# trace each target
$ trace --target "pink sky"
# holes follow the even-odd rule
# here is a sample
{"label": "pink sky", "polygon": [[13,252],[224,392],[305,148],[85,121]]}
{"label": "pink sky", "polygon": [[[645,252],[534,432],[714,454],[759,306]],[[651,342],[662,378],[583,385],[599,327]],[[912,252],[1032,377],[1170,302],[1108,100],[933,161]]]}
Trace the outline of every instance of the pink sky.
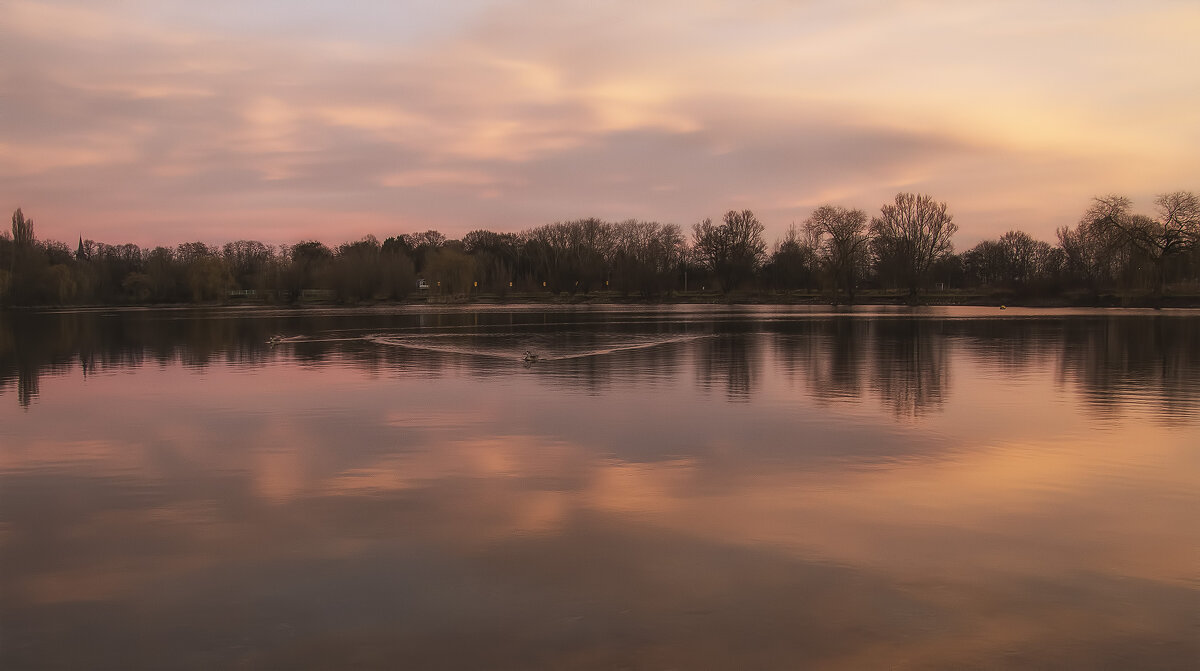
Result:
{"label": "pink sky", "polygon": [[1200,6],[1193,2],[873,2],[551,2],[547,0],[436,2],[285,2],[94,0],[7,0],[0,13],[0,207],[25,209],[42,238],[150,245],[249,238],[281,244],[314,237],[329,243],[436,228],[452,238],[476,228],[510,231],[577,217],[655,220],[685,226],[731,209],[753,208],[766,225],[769,242],[824,203],[875,211],[899,191],[920,191],[947,201],[959,224],[959,249],[1016,227],[1053,242],[1055,227],[1075,223],[1093,195],[1120,191],[1148,212],[1155,193],[1199,189]]}

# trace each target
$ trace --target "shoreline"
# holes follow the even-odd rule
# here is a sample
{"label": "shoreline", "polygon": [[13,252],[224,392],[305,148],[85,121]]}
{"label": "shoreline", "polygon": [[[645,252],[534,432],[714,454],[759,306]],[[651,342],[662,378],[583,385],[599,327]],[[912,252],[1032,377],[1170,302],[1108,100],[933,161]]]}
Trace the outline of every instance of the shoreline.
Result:
{"label": "shoreline", "polygon": [[1098,296],[1074,295],[1043,297],[1022,297],[996,294],[934,293],[919,296],[914,304],[907,295],[867,293],[856,297],[854,301],[834,300],[831,296],[811,293],[741,292],[726,294],[714,292],[694,292],[655,297],[624,296],[608,292],[594,292],[588,294],[562,295],[510,293],[501,295],[495,294],[422,296],[354,302],[341,302],[331,298],[284,302],[247,298],[195,303],[106,303],[63,305],[5,306],[0,311],[29,312],[80,309],[135,309],[248,308],[296,309],[341,307],[354,308],[421,306],[524,305],[562,306],[567,305],[748,305],[866,307],[876,306],[911,307],[1009,307],[1058,309],[1063,308],[1095,308],[1200,309],[1200,294],[1183,294],[1158,297],[1136,294],[1102,294]]}

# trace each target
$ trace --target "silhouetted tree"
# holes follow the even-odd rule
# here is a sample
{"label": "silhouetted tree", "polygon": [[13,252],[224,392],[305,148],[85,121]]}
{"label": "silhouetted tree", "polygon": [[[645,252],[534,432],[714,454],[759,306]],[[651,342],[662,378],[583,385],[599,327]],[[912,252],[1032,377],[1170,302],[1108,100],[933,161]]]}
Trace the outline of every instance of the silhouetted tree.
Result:
{"label": "silhouetted tree", "polygon": [[386,254],[403,254],[412,259],[414,250],[404,235],[400,235],[387,238],[382,245],[381,251]]}
{"label": "silhouetted tree", "polygon": [[416,273],[411,250],[401,236],[386,239],[381,247],[380,254],[383,277],[383,289],[386,296],[390,298],[402,298],[408,295],[415,287]]}
{"label": "silhouetted tree", "polygon": [[649,296],[672,290],[676,271],[686,253],[684,236],[678,225],[638,221],[632,219],[612,225],[613,239],[610,262],[612,271],[611,288],[625,294],[636,292]]}
{"label": "silhouetted tree", "polygon": [[509,282],[516,280],[519,251],[519,240],[517,235],[510,233],[500,233],[484,230],[473,230],[462,238],[464,251],[474,259],[476,277],[482,289],[504,295],[509,287]]}
{"label": "silhouetted tree", "polygon": [[1129,213],[1131,201],[1124,196],[1110,195],[1096,198],[1082,219],[1107,232],[1110,238],[1120,239],[1133,252],[1150,263],[1152,270],[1152,291],[1155,296],[1162,296],[1166,275],[1166,265],[1168,261],[1191,250],[1200,240],[1200,198],[1189,192],[1181,191],[1158,196],[1155,201],[1157,218]]}
{"label": "silhouetted tree", "polygon": [[812,284],[815,269],[818,262],[811,240],[801,235],[796,226],[792,224],[782,240],[777,241],[771,255],[763,269],[764,279],[775,289],[793,290],[802,288],[807,291]]}
{"label": "silhouetted tree", "polygon": [[927,280],[932,267],[938,260],[952,252],[951,238],[958,229],[944,202],[937,202],[925,194],[898,193],[893,204],[882,205],[880,215],[872,219],[870,228],[877,259],[894,261],[900,274],[900,280],[908,287],[910,299],[915,301],[919,291]]}
{"label": "silhouetted tree", "polygon": [[290,250],[291,266],[288,270],[286,283],[293,302],[302,298],[302,293],[305,289],[326,288],[328,281],[329,267],[332,261],[333,253],[323,244],[316,241],[306,241],[294,245]]}
{"label": "silhouetted tree", "polygon": [[1044,286],[1057,272],[1062,263],[1055,251],[1048,243],[1034,239],[1026,233],[1016,230],[1005,233],[999,240],[983,241],[963,254],[964,263],[973,285],[1004,287],[1016,290],[1025,290],[1038,286]]}
{"label": "silhouetted tree", "polygon": [[32,219],[26,219],[21,209],[17,207],[12,216],[12,238],[16,249],[28,248],[32,246],[35,240]]}
{"label": "silhouetted tree", "polygon": [[184,267],[185,280],[191,300],[195,302],[219,300],[225,298],[229,289],[233,284],[233,279],[224,261],[215,248],[211,248],[203,243],[195,242],[182,244],[177,250]]}
{"label": "silhouetted tree", "polygon": [[963,286],[965,275],[963,260],[961,255],[951,253],[944,256],[935,262],[931,271],[931,281],[943,288],[958,288]]}
{"label": "silhouetted tree", "polygon": [[724,291],[735,290],[751,278],[764,260],[766,246],[762,236],[765,227],[754,215],[751,210],[735,211],[731,210],[725,214],[723,221],[719,226],[708,219],[693,225],[693,248],[698,260],[718,278]]}
{"label": "silhouetted tree", "polygon": [[235,284],[242,289],[253,290],[264,290],[275,284],[274,279],[271,275],[276,269],[274,250],[261,242],[253,240],[239,240],[224,244],[222,255]]}
{"label": "silhouetted tree", "polygon": [[1031,236],[1022,231],[1011,230],[1002,235],[999,241],[1004,262],[1002,278],[1005,283],[1014,288],[1028,285],[1040,276],[1042,261],[1049,251],[1049,244],[1034,240]]}
{"label": "silhouetted tree", "polygon": [[32,222],[17,208],[9,231],[0,231],[0,302],[6,304],[199,301],[224,299],[232,288],[288,290],[294,301],[307,289],[335,289],[341,301],[404,296],[413,290],[417,276],[442,284],[444,293],[479,291],[503,294],[510,288],[576,292],[608,287],[623,294],[657,295],[681,287],[734,290],[757,280],[760,288],[807,289],[821,268],[835,294],[852,297],[862,281],[907,287],[912,298],[933,279],[946,286],[989,286],[1021,292],[1057,291],[1066,281],[1086,285],[1094,294],[1102,285],[1148,286],[1159,296],[1169,281],[1200,277],[1200,198],[1183,191],[1158,196],[1153,217],[1130,213],[1130,200],[1120,196],[1099,197],[1076,226],[1059,228],[1057,248],[1015,230],[954,256],[950,240],[957,228],[944,205],[927,196],[901,193],[869,223],[863,211],[825,205],[814,211],[800,231],[794,224],[766,257],[762,225],[749,210],[727,212],[720,224],[708,219],[693,226],[690,247],[678,226],[632,220],[616,223],[590,218],[538,226],[517,234],[475,230],[456,242],[433,230],[390,237],[381,244],[373,236],[340,245],[335,253],[318,241],[305,241],[278,250],[254,240],[238,240],[215,248],[199,241],[142,251],[136,244],[111,245],[81,238],[74,252],[61,242],[36,240]]}
{"label": "silhouetted tree", "polygon": [[1057,229],[1059,244],[1065,258],[1066,269],[1070,275],[1085,286],[1092,295],[1097,294],[1100,285],[1113,277],[1118,248],[1118,243],[1108,228],[1094,221],[1088,219],[1086,215],[1074,228],[1065,226]]}
{"label": "silhouetted tree", "polygon": [[815,210],[805,222],[806,232],[813,245],[817,257],[834,287],[835,294],[840,290],[844,290],[849,300],[853,302],[855,295],[855,286],[867,261],[870,241],[867,226],[867,216],[865,211],[824,204]]}
{"label": "silhouetted tree", "polygon": [[384,271],[381,246],[373,235],[367,235],[362,240],[352,243],[344,243],[339,246],[332,266],[334,287],[340,300],[345,301],[371,300],[382,289],[384,282]]}
{"label": "silhouetted tree", "polygon": [[431,251],[427,259],[426,278],[430,283],[432,290],[443,295],[469,294],[473,288],[474,259],[464,252],[461,243],[444,245],[436,250]]}
{"label": "silhouetted tree", "polygon": [[573,293],[578,290],[587,293],[603,283],[607,268],[607,261],[611,254],[613,245],[613,227],[609,224],[594,217],[570,222],[564,225],[569,253],[568,264],[572,277],[567,277],[567,289]]}
{"label": "silhouetted tree", "polygon": [[971,286],[991,286],[998,285],[1003,277],[1004,251],[998,240],[984,240],[965,252],[961,256],[967,283]]}
{"label": "silhouetted tree", "polygon": [[446,241],[445,236],[436,230],[429,230],[424,232],[404,235],[403,239],[410,249],[416,270],[419,274],[424,272],[426,261],[429,254],[443,246]]}
{"label": "silhouetted tree", "polygon": [[566,289],[569,284],[567,277],[570,273],[568,264],[569,258],[569,237],[564,226],[560,222],[533,228],[522,233],[522,253],[529,261],[535,283],[543,283],[552,293]]}
{"label": "silhouetted tree", "polygon": [[[185,268],[181,264],[177,263],[172,248],[159,246],[145,254],[144,261],[144,269],[150,295],[154,301],[161,302],[184,301],[191,299],[190,292],[186,288]],[[122,282],[123,289],[128,289]]]}
{"label": "silhouetted tree", "polygon": [[14,303],[27,305],[39,302],[40,285],[44,278],[40,276],[46,264],[44,255],[37,249],[32,219],[26,219],[21,209],[17,207],[12,216],[12,239],[7,292]]}

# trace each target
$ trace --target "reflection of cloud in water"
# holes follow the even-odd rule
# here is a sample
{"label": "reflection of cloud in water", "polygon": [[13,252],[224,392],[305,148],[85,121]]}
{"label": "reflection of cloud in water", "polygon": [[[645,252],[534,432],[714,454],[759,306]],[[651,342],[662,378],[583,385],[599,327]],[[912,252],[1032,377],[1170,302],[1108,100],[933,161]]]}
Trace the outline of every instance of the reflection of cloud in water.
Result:
{"label": "reflection of cloud in water", "polygon": [[[154,644],[189,650],[164,625],[184,616],[200,636],[249,638],[265,658],[289,667],[335,658],[358,645],[422,659],[467,628],[484,634],[448,657],[467,665],[479,655],[540,666],[523,655],[556,641],[549,666],[581,660],[725,664],[748,658],[852,668],[897,658],[956,666],[1005,653],[1086,665],[1085,649],[1127,655],[1157,640],[1174,641],[1151,650],[1187,654],[1190,556],[1171,531],[1188,528],[1188,475],[1181,470],[1153,496],[1137,496],[1121,473],[1126,439],[1026,446],[998,444],[936,463],[924,461],[847,472],[837,465],[750,460],[731,472],[720,459],[701,456],[652,463],[596,458],[595,447],[522,434],[491,439],[481,435],[339,465],[328,460],[334,447],[296,451],[308,480],[285,498],[229,496],[276,464],[253,460],[250,472],[230,468],[202,487],[157,489],[148,508],[120,504],[123,490],[139,488],[138,480],[75,476],[76,499],[45,507],[57,487],[6,473],[8,519],[20,557],[29,549],[32,515],[81,550],[34,569],[12,562],[22,581],[5,592],[50,607],[60,624],[82,616],[84,604],[103,603],[119,619],[131,603],[154,603],[163,617],[143,630]],[[1164,465],[1187,458],[1187,446],[1165,429],[1139,458]],[[1057,620],[1056,632],[1090,644],[1063,649],[1035,621]],[[123,637],[109,618],[89,625],[95,636]],[[331,603],[355,610],[336,623],[325,616]],[[286,621],[297,635],[279,641],[269,632]],[[1080,462],[1109,466],[1079,478]],[[232,597],[242,604],[232,617],[221,608]],[[803,630],[809,645],[796,649],[793,630]],[[972,630],[969,640],[946,634],[959,628]],[[79,521],[58,529],[56,519]]]}
{"label": "reflection of cloud in water", "polygon": [[[361,340],[317,343],[303,356],[288,347],[245,359],[211,356],[201,369],[172,357],[115,368],[126,375],[47,375],[33,404],[0,404],[0,560],[0,624],[12,645],[0,648],[0,666],[148,666],[328,668],[350,658],[361,666],[515,667],[873,668],[905,660],[913,666],[960,668],[998,660],[1016,667],[1170,666],[1196,657],[1194,560],[1195,454],[1188,407],[1130,403],[1098,424],[1086,394],[1113,384],[1118,395],[1194,394],[1193,325],[1107,325],[1104,336],[1049,321],[1010,323],[892,317],[888,325],[869,318],[760,320],[744,330],[671,320],[648,328],[664,345],[495,372],[474,357],[379,347]],[[1179,408],[1173,422],[1145,422],[1167,408]],[[1035,353],[1004,344],[1008,328]],[[1091,377],[1082,369],[1094,364],[1110,372]],[[1148,336],[1160,343],[1157,370]]]}

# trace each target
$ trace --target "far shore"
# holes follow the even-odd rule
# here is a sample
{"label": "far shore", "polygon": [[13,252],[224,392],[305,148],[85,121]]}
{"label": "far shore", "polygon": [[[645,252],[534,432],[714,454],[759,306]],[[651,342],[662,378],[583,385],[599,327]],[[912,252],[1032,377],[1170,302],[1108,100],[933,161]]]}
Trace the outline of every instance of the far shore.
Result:
{"label": "far shore", "polygon": [[852,306],[952,306],[1054,308],[1200,308],[1200,292],[1170,294],[1159,297],[1143,294],[1104,293],[1099,295],[1071,294],[1048,296],[1022,296],[1000,293],[956,292],[932,292],[920,294],[914,303],[907,294],[891,292],[863,292],[850,301],[844,296],[836,298],[827,293],[750,291],[725,293],[697,291],[650,297],[601,291],[597,292],[569,294],[534,293],[414,294],[402,299],[383,299],[371,301],[341,302],[332,297],[307,297],[298,301],[276,301],[239,297],[226,300],[191,303],[117,303],[12,307],[5,309],[25,311],[62,310],[76,308],[127,308],[164,309],[230,307],[297,308],[420,306],[522,305],[703,305],[817,305],[847,307]]}

